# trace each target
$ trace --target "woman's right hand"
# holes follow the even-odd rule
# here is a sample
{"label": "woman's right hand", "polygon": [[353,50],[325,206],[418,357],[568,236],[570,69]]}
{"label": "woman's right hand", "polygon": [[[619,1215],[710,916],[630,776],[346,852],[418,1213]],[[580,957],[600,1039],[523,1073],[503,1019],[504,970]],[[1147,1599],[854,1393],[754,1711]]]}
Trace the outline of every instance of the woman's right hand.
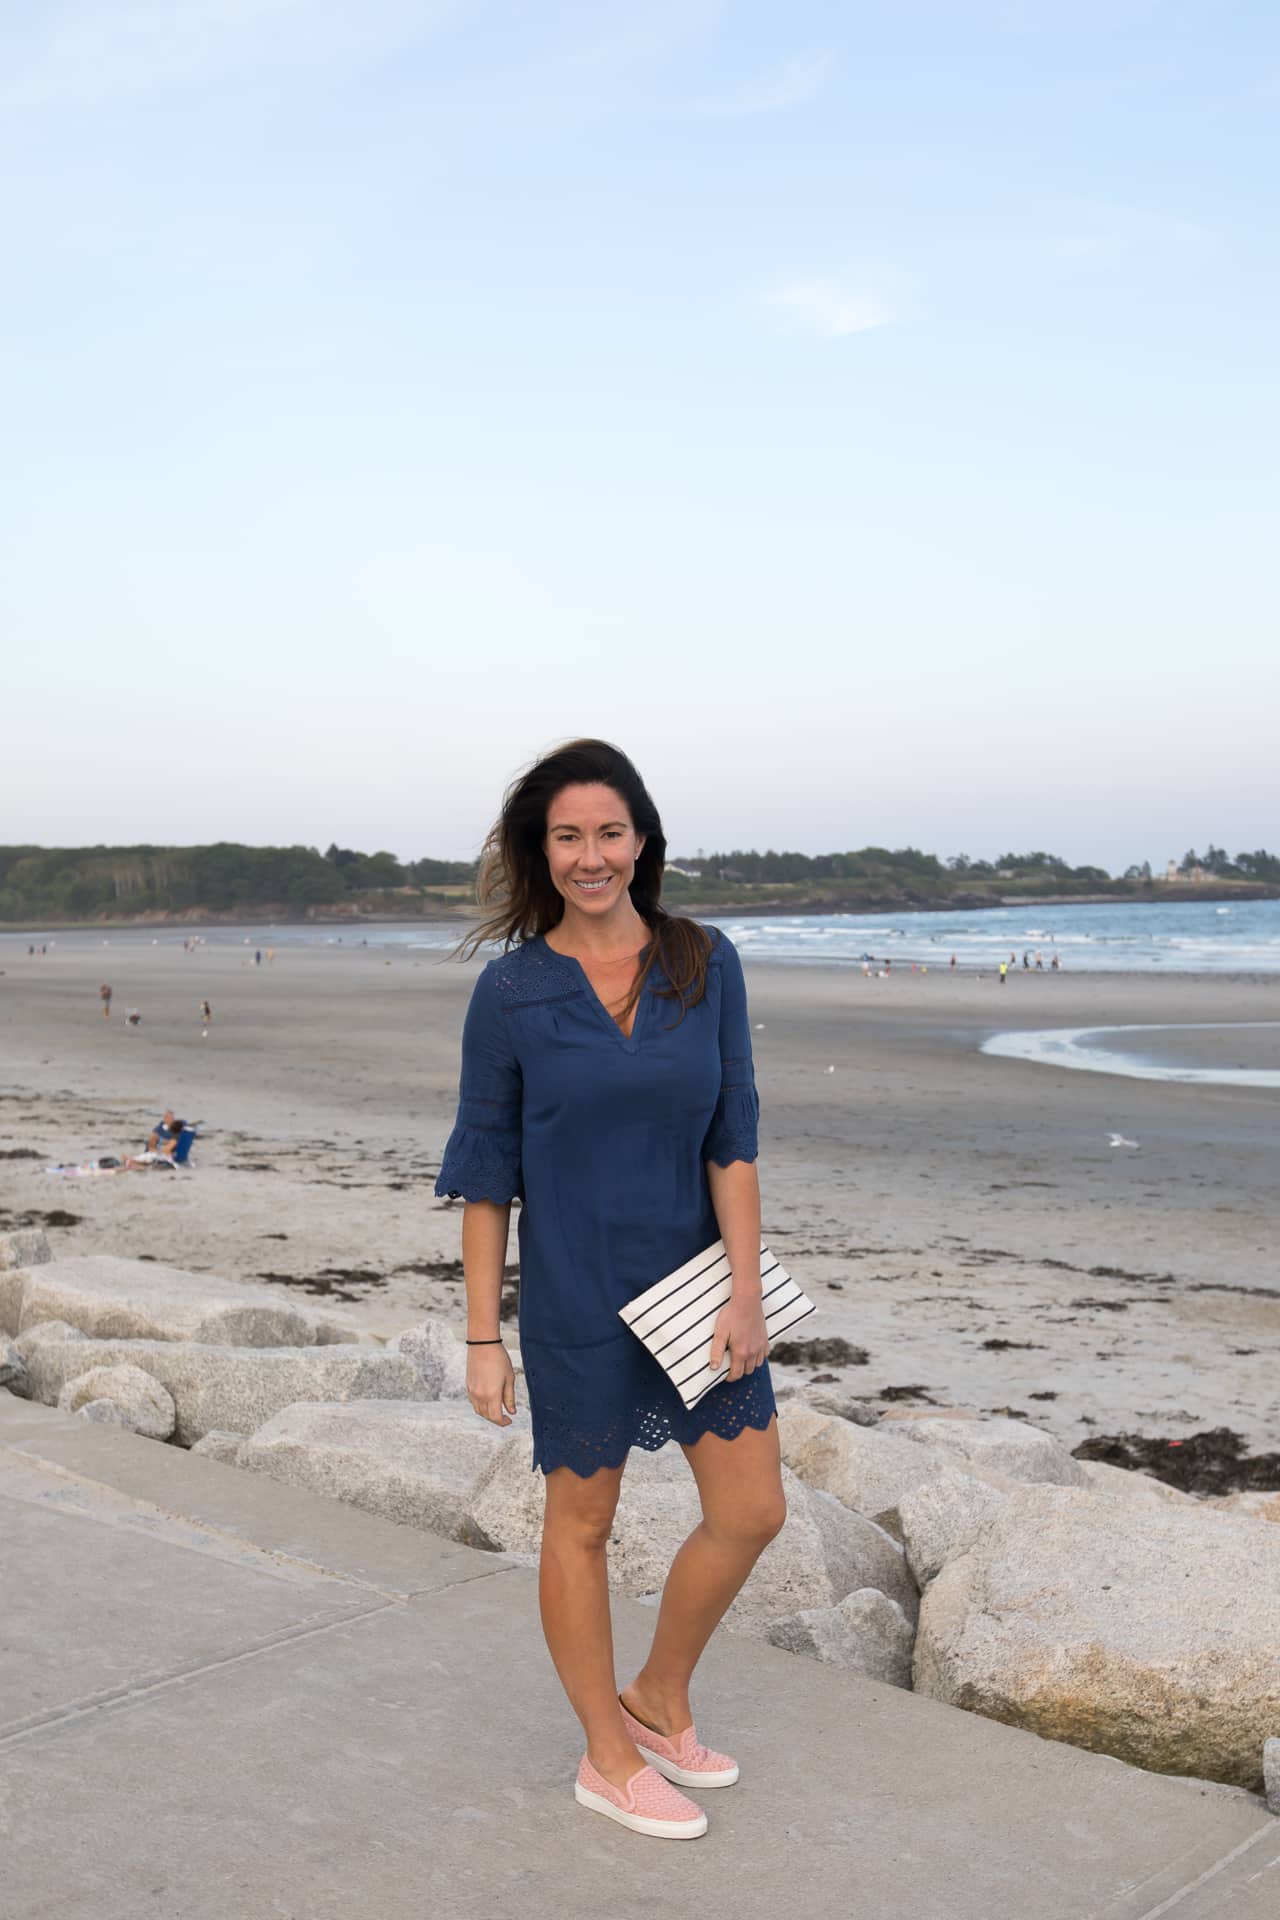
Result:
{"label": "woman's right hand", "polygon": [[473,1410],[486,1419],[500,1426],[509,1425],[516,1408],[513,1363],[504,1345],[487,1344],[468,1348],[466,1378],[467,1395]]}

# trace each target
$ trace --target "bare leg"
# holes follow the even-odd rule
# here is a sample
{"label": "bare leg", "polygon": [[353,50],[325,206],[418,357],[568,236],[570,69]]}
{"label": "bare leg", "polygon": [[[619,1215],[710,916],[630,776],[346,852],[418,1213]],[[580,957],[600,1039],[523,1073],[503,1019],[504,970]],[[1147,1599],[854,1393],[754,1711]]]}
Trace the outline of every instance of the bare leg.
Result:
{"label": "bare leg", "polygon": [[621,1695],[627,1707],[646,1725],[663,1734],[677,1736],[692,1723],[688,1688],[694,1668],[714,1630],[765,1547],[781,1529],[786,1517],[776,1419],[763,1431],[747,1428],[730,1441],[709,1432],[683,1450],[694,1472],[704,1516],[676,1554],[666,1581],[651,1650],[642,1670]]}
{"label": "bare leg", "polygon": [[544,1634],[555,1668],[584,1730],[590,1762],[609,1780],[620,1788],[646,1763],[626,1732],[618,1703],[608,1590],[606,1551],[621,1482],[622,1469],[601,1468],[584,1479],[565,1466],[546,1475],[546,1501],[540,1562],[539,1599]]}

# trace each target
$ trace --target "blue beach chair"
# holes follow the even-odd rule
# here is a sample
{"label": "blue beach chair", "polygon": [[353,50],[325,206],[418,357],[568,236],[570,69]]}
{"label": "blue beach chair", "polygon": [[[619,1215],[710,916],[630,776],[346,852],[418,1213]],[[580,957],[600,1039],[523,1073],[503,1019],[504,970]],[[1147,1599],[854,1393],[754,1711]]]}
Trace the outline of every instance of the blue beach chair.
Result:
{"label": "blue beach chair", "polygon": [[175,1166],[185,1166],[188,1162],[192,1146],[197,1136],[197,1129],[193,1127],[184,1127],[180,1132],[170,1163]]}

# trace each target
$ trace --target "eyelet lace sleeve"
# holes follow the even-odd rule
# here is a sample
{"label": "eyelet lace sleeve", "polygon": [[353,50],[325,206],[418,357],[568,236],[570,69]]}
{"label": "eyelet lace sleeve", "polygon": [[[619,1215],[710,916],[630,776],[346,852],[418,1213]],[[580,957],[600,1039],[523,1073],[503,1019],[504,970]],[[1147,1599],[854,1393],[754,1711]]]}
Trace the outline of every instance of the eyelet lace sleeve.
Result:
{"label": "eyelet lace sleeve", "polygon": [[733,944],[721,931],[711,960],[719,963],[721,979],[719,1035],[721,1062],[721,1088],[714,1114],[703,1143],[702,1158],[725,1167],[735,1161],[754,1161],[758,1156],[759,1101],[755,1086],[746,991],[740,958]]}
{"label": "eyelet lace sleeve", "polygon": [[437,1196],[507,1203],[524,1195],[521,1156],[522,1076],[512,1048],[510,1032],[498,999],[491,962],[476,981],[464,1025],[462,1040],[462,1064],[456,1122],[446,1147],[435,1188]]}

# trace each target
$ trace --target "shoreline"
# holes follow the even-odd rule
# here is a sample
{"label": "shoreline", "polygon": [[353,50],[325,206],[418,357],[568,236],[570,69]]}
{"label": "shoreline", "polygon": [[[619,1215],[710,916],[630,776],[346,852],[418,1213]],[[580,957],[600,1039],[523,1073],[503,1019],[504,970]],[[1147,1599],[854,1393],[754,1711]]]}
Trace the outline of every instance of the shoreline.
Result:
{"label": "shoreline", "polygon": [[[1171,986],[1211,985],[1215,988],[1280,986],[1280,964],[1275,971],[1252,969],[1196,969],[1165,966],[1146,968],[1120,967],[1085,967],[1062,963],[1056,975],[1049,969],[1009,969],[1008,982],[1040,980],[1157,984],[1165,981]],[[828,971],[842,977],[862,977],[863,962],[860,957],[832,955],[807,956],[781,955],[747,949],[743,954],[744,964],[777,972],[800,975]],[[998,981],[998,961],[979,964],[958,961],[955,969],[931,959],[921,962],[902,954],[890,957],[894,981],[923,973],[935,981],[950,978],[976,982]],[[452,959],[442,948],[414,946],[405,940],[382,948],[371,942],[368,951],[418,957],[415,964],[469,966],[476,963]],[[347,953],[360,953],[361,944],[321,939],[277,949],[278,954],[330,953],[340,946]],[[261,922],[216,923],[227,933],[265,931]],[[240,953],[241,945],[201,943],[195,953]],[[107,932],[144,934],[155,931],[150,925],[130,924],[101,930]],[[62,954],[100,952],[102,943],[62,948]],[[453,931],[455,923],[422,921],[421,930]],[[48,929],[83,936],[99,929],[77,926]],[[396,920],[369,924],[399,931],[405,923]],[[4,958],[3,937],[12,930],[0,928],[0,958]],[[14,939],[28,939],[33,929],[11,934]],[[717,923],[729,914],[707,914],[707,918]],[[158,929],[178,933],[179,925]],[[139,946],[136,951],[145,952],[151,949]],[[23,953],[14,958],[33,957]],[[0,979],[7,971],[0,967]]]}

